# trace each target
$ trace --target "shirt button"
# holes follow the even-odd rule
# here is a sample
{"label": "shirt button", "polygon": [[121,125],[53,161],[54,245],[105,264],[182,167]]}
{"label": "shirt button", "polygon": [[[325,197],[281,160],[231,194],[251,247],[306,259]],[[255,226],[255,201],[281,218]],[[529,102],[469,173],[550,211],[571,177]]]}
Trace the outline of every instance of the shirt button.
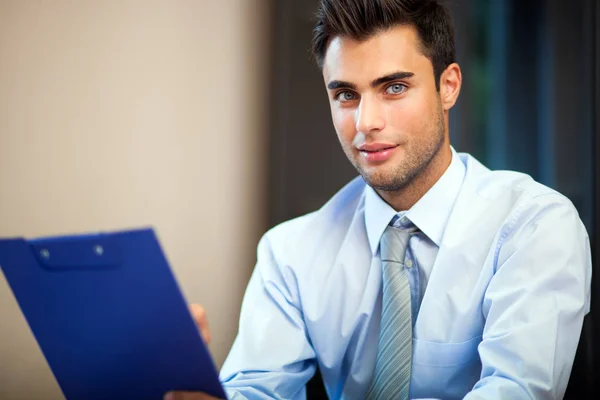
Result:
{"label": "shirt button", "polygon": [[405,264],[407,268],[412,268],[413,264],[413,262],[409,259],[407,260],[406,260]]}
{"label": "shirt button", "polygon": [[400,221],[401,223],[405,225],[408,224],[409,221],[408,220],[406,217],[402,217]]}

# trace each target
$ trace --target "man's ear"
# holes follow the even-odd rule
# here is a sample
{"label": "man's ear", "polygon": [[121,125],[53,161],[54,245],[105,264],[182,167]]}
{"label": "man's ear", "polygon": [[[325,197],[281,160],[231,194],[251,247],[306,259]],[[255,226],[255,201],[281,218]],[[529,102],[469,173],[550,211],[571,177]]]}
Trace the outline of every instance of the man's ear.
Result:
{"label": "man's ear", "polygon": [[462,76],[460,67],[456,62],[448,66],[440,76],[440,95],[442,106],[445,111],[449,110],[453,107],[457,100],[459,95],[462,83]]}

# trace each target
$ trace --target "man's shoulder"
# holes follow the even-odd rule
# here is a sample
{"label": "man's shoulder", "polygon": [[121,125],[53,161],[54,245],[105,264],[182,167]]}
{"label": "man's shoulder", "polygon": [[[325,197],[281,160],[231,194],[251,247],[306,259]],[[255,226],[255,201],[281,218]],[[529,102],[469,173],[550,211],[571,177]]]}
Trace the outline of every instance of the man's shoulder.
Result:
{"label": "man's shoulder", "polygon": [[282,248],[289,247],[291,243],[295,249],[305,246],[313,246],[318,244],[319,238],[325,235],[334,235],[347,230],[351,223],[356,213],[363,205],[363,197],[366,184],[360,175],[348,183],[327,201],[320,209],[281,223],[272,228],[265,234],[264,239],[268,240],[272,246]]}
{"label": "man's shoulder", "polygon": [[492,202],[497,201],[507,201],[515,205],[524,201],[536,203],[543,203],[548,200],[566,204],[571,204],[570,200],[562,194],[555,190],[537,181],[527,174],[519,172],[507,170],[491,170],[484,166],[472,156],[461,154],[461,158],[467,167],[467,171],[465,181],[467,191],[471,191],[476,195],[474,199],[481,198]]}
{"label": "man's shoulder", "polygon": [[[535,218],[550,209],[557,211],[567,211],[578,220],[578,214],[572,202],[565,196],[559,192],[537,181],[527,174],[508,170],[490,170],[469,155],[460,155],[466,166],[466,174],[461,195],[462,199],[459,212],[463,216],[469,213],[473,220],[473,224],[480,224],[482,220],[495,220],[498,228],[519,225]],[[495,226],[492,222],[489,226]]]}
{"label": "man's shoulder", "polygon": [[570,232],[577,232],[581,237],[585,237],[585,230],[574,205],[568,198],[555,190],[534,180],[531,176],[519,172],[488,169],[470,156],[460,155],[466,167],[466,175],[443,238],[446,257],[452,256],[451,252],[456,252],[456,257],[463,257],[464,249],[468,248],[469,258],[473,263],[474,268],[479,268],[489,260],[501,264],[500,250],[506,258],[528,243],[525,238],[530,237],[534,240],[545,240],[556,235],[554,227],[568,227]]}

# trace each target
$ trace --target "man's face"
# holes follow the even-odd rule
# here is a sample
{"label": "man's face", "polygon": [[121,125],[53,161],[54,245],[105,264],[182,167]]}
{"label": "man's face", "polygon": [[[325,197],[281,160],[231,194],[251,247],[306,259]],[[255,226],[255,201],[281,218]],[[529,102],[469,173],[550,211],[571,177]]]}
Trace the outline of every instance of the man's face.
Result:
{"label": "man's face", "polygon": [[348,158],[369,185],[376,189],[392,191],[404,188],[424,169],[436,155],[444,143],[445,133],[444,113],[436,85],[432,62],[419,50],[419,39],[413,27],[400,26],[377,34],[360,43],[346,37],[335,36],[330,43],[324,59],[323,74],[329,97],[333,122],[339,139]]}

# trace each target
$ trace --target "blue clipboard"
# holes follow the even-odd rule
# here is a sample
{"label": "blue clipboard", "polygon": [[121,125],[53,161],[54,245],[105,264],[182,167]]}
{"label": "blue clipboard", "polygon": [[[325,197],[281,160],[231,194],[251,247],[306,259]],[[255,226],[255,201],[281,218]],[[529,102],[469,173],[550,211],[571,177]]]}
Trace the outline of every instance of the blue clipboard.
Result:
{"label": "blue clipboard", "polygon": [[137,230],[90,235],[65,236],[30,240],[21,238],[0,240],[0,266],[37,341],[66,398],[70,400],[119,399],[162,399],[165,393],[172,390],[201,391],[216,397],[226,398],[213,362],[152,229]]}

